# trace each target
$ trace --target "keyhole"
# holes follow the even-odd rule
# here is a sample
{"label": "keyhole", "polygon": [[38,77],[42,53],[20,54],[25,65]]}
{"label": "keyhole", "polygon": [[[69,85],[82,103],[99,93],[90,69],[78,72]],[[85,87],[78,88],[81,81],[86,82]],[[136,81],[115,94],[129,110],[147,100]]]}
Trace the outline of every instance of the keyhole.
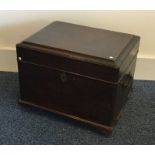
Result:
{"label": "keyhole", "polygon": [[67,77],[66,72],[65,74],[64,72],[60,74],[60,78],[62,82],[63,82],[67,81]]}

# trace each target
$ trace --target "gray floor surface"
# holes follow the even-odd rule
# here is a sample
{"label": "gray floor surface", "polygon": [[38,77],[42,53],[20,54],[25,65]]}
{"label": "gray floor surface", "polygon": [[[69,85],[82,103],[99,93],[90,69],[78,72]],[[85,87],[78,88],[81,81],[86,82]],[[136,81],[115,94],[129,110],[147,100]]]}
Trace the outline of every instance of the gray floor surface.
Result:
{"label": "gray floor surface", "polygon": [[18,80],[18,74],[9,72],[0,72],[0,144],[155,144],[155,81],[139,81],[141,80],[134,81],[133,88],[133,92],[125,107],[122,118],[120,119],[111,136],[108,137],[85,125],[69,119],[67,119],[55,114],[27,106],[22,106],[18,105],[18,97],[19,93]]}

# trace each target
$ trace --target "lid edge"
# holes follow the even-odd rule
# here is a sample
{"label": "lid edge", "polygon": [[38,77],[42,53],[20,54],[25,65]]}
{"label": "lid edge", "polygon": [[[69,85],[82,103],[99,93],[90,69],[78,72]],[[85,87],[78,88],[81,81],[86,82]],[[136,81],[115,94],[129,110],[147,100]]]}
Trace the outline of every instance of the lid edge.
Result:
{"label": "lid edge", "polygon": [[67,50],[58,48],[45,46],[33,43],[29,43],[29,42],[24,41],[16,45],[21,46],[22,46],[30,48],[33,48],[39,50],[41,52],[45,52],[45,53],[57,55],[62,56],[67,58],[81,61],[85,61],[89,63],[93,63],[99,65],[103,65],[113,68],[118,68],[117,64],[116,66],[116,61],[114,60],[101,58],[99,57],[85,54],[74,51]]}

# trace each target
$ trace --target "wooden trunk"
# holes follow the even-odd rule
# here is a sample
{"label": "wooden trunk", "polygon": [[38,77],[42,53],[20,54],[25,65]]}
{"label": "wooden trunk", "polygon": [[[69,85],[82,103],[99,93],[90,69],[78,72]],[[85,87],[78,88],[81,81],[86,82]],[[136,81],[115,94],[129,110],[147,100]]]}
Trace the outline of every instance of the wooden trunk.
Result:
{"label": "wooden trunk", "polygon": [[132,85],[140,38],[134,35],[94,28],[61,22],[54,22],[17,45],[17,55],[20,89],[20,96],[19,103],[31,105],[37,107],[62,115],[87,123],[110,133],[111,132],[126,101],[132,89]]}

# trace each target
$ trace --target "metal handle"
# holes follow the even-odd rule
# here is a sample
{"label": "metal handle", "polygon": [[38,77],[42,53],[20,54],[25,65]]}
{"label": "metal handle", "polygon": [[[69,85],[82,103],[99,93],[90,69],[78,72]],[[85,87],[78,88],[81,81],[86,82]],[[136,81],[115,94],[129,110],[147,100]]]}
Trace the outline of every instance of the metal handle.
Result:
{"label": "metal handle", "polygon": [[122,86],[127,88],[127,86],[128,88],[131,82],[132,78],[132,77],[129,73],[128,76],[127,74],[123,80],[122,85]]}

